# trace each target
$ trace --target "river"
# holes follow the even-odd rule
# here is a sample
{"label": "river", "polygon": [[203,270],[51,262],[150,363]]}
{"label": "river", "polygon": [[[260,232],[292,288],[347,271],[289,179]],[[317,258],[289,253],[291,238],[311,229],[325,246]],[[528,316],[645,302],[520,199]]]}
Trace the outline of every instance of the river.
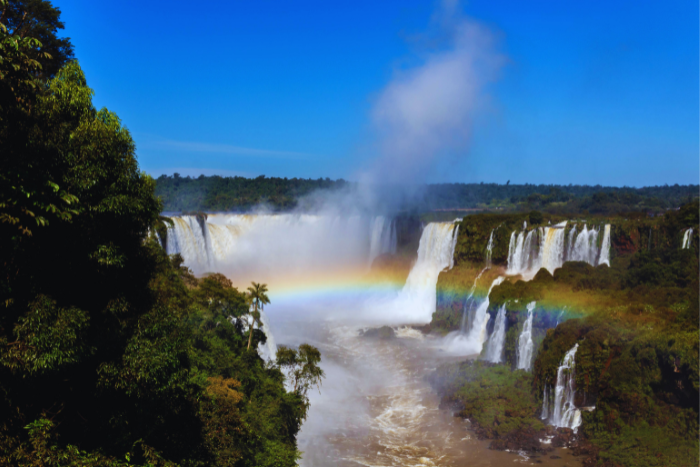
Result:
{"label": "river", "polygon": [[278,333],[277,343],[296,345],[302,341],[311,343],[321,349],[326,376],[320,391],[310,393],[311,409],[298,437],[299,447],[304,453],[301,465],[306,467],[329,466],[510,466],[518,464],[558,467],[582,465],[564,448],[541,456],[529,457],[524,454],[488,450],[489,441],[476,439],[468,421],[453,416],[451,411],[439,408],[439,398],[425,377],[441,364],[465,358],[451,356],[442,351],[440,339],[425,336],[410,327],[396,327],[396,339],[380,339],[359,337],[360,326],[356,323],[318,319],[296,320],[297,313],[275,313],[273,332]]}

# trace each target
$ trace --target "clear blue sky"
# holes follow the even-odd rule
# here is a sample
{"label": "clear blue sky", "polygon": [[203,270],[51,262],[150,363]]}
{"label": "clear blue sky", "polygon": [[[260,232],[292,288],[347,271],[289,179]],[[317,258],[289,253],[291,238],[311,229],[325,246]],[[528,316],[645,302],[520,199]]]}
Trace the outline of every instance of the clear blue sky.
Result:
{"label": "clear blue sky", "polygon": [[[429,29],[437,3],[411,0],[389,1],[136,1],[58,0],[67,30],[90,85],[95,91],[95,104],[116,111],[135,138],[141,168],[155,176],[177,172],[186,175],[210,174],[258,176],[355,178],[359,169],[378,157],[372,116],[379,97],[398,73],[421,68],[426,57],[415,39]],[[698,1],[511,1],[479,0],[462,5],[463,14],[496,37],[492,52],[505,58],[497,78],[484,85],[481,95],[488,104],[472,115],[469,140],[444,151],[425,175],[425,182],[488,182],[626,185],[633,186],[700,182]]]}

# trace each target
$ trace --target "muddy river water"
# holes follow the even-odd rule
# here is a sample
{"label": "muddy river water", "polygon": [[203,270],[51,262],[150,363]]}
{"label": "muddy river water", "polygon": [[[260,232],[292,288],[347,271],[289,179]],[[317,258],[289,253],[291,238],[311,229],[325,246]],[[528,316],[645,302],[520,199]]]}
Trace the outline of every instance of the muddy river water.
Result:
{"label": "muddy river water", "polygon": [[295,345],[304,340],[321,349],[326,376],[320,391],[310,393],[311,408],[298,439],[300,449],[304,452],[301,466],[511,466],[515,464],[559,466],[579,466],[580,462],[567,449],[558,449],[551,453],[530,457],[522,453],[492,451],[488,449],[489,441],[477,440],[467,421],[453,416],[450,410],[439,409],[439,398],[425,377],[441,364],[466,358],[447,355],[441,347],[441,339],[428,337],[409,327],[396,327],[396,338],[385,340],[359,337],[360,326],[340,322],[318,321],[314,322],[278,319],[276,328],[282,330],[278,343]]}

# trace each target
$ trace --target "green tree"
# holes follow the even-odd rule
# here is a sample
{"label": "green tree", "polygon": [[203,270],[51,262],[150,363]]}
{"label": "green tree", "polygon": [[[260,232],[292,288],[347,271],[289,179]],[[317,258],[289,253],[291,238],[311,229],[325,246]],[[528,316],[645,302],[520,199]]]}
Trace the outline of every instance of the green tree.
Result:
{"label": "green tree", "polygon": [[297,350],[284,346],[278,347],[277,358],[277,364],[286,370],[291,381],[294,392],[306,399],[309,389],[314,386],[320,388],[321,382],[325,374],[319,365],[321,358],[320,350],[308,344],[301,344]]}
{"label": "green tree", "polygon": [[41,66],[33,71],[36,76],[43,80],[53,77],[66,63],[74,58],[73,47],[69,38],[58,37],[58,31],[64,29],[64,24],[60,19],[60,9],[52,5],[48,0],[4,0],[0,5],[0,20],[6,27],[9,34],[19,38],[33,38],[39,41],[40,45],[33,51],[29,53],[30,57],[38,61]]}
{"label": "green tree", "polygon": [[261,327],[262,325],[260,311],[258,311],[263,309],[264,305],[270,303],[269,297],[267,295],[267,285],[258,283],[252,282],[252,286],[247,288],[253,309],[251,313],[252,321],[250,325],[248,347],[249,351],[252,341],[253,330],[256,324]]}

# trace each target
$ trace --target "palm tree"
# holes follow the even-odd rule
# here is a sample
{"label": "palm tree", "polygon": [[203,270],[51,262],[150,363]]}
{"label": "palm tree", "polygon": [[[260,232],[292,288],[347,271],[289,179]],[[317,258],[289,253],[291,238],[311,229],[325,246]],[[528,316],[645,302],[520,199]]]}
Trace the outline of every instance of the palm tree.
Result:
{"label": "palm tree", "polygon": [[262,310],[265,304],[269,304],[270,302],[269,298],[266,293],[268,290],[266,284],[263,284],[252,282],[252,286],[247,288],[248,294],[254,309],[252,313],[253,321],[250,326],[248,348],[249,351],[252,341],[252,335],[253,329],[256,323],[261,327],[262,323],[260,319],[260,313],[258,309]]}

